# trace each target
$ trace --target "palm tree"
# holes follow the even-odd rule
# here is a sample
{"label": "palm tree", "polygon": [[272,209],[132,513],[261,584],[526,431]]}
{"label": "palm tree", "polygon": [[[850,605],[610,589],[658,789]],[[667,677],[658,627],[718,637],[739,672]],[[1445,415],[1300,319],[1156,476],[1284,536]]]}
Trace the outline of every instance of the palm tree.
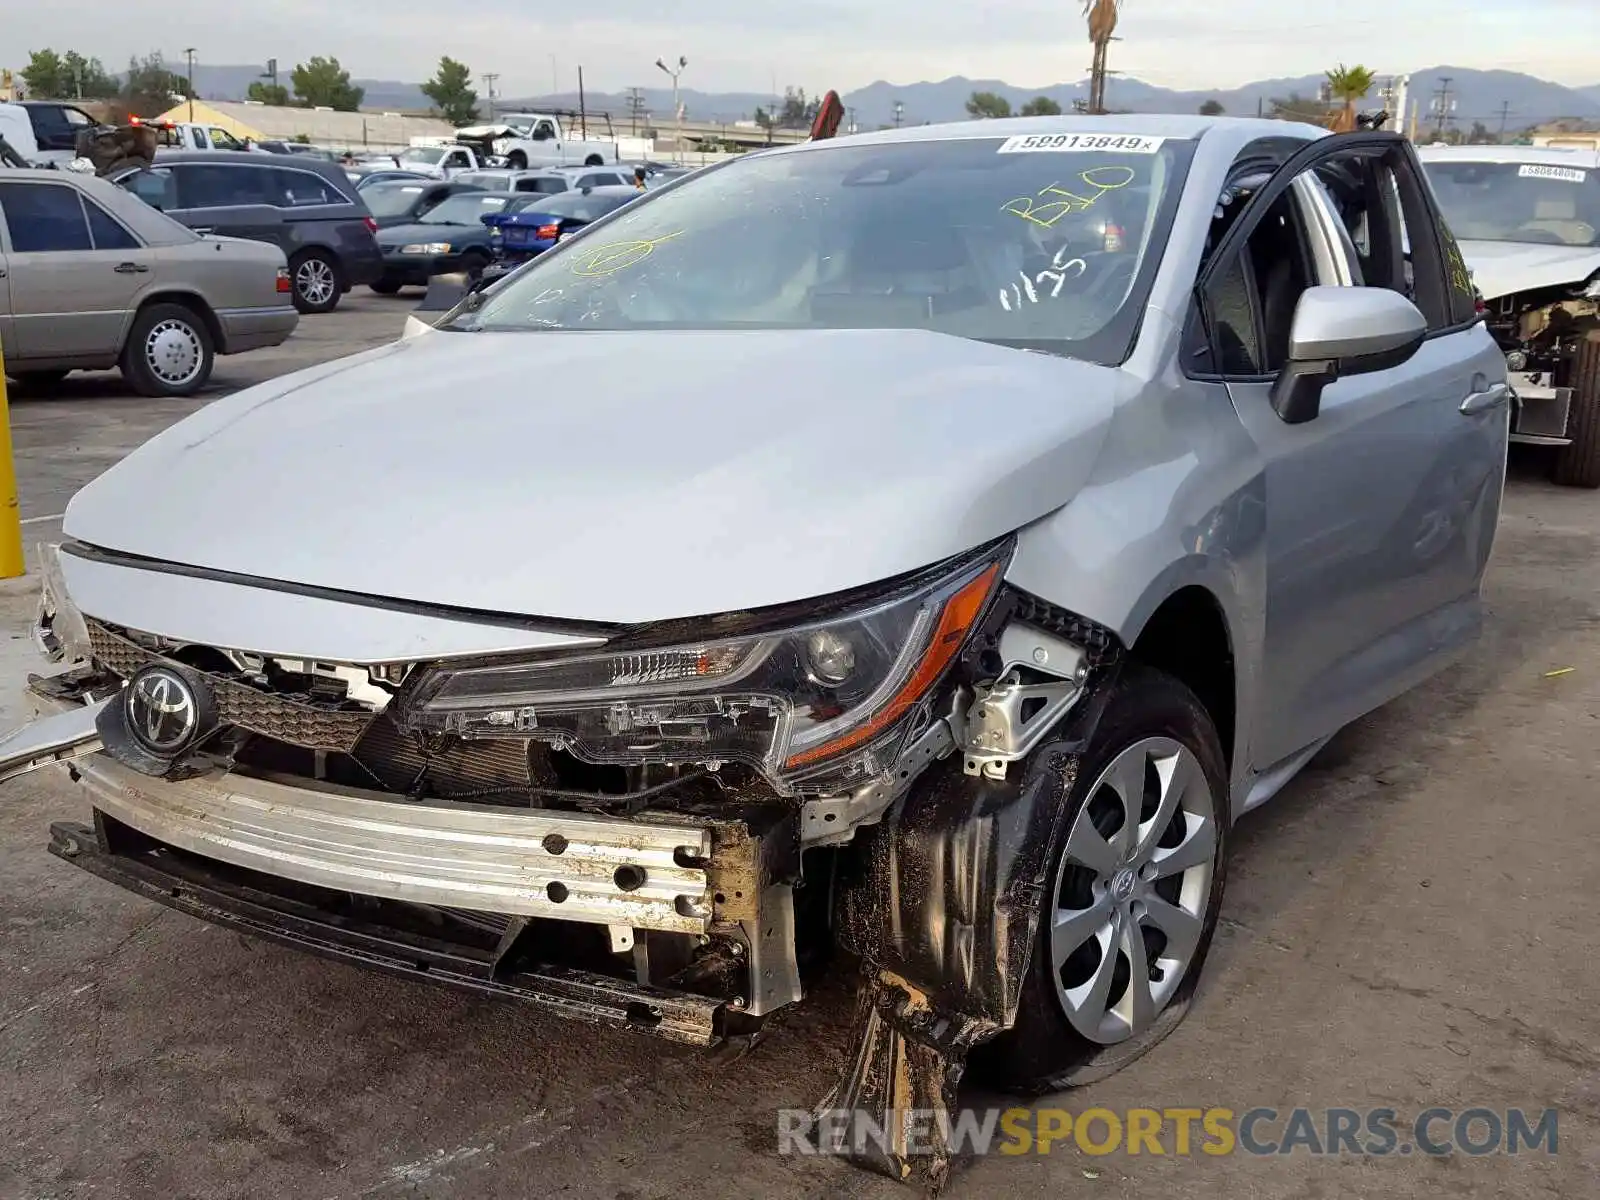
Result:
{"label": "palm tree", "polygon": [[1116,29],[1121,0],[1083,0],[1083,12],[1087,19],[1089,36],[1094,50],[1090,84],[1089,111],[1096,114],[1105,113],[1106,71],[1107,49]]}
{"label": "palm tree", "polygon": [[1335,124],[1335,129],[1339,131],[1353,130],[1356,126],[1355,103],[1369,93],[1375,85],[1376,78],[1373,72],[1363,66],[1347,67],[1341,63],[1337,68],[1326,73],[1326,77],[1329,93],[1332,98],[1342,102],[1343,108]]}

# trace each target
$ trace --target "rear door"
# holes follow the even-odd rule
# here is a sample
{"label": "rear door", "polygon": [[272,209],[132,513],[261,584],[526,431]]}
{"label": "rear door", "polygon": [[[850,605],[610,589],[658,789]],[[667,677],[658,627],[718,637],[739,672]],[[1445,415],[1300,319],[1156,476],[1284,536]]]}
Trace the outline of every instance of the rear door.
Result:
{"label": "rear door", "polygon": [[176,163],[171,168],[175,181],[177,207],[168,213],[196,231],[274,243],[290,253],[291,245],[278,202],[281,198],[272,167],[230,162],[202,163]]}
{"label": "rear door", "polygon": [[[1272,699],[1251,739],[1254,766],[1268,768],[1395,696],[1437,669],[1471,640],[1479,621],[1477,591],[1492,540],[1503,480],[1507,412],[1502,363],[1476,314],[1469,281],[1458,280],[1415,156],[1395,135],[1357,134],[1322,139],[1299,153],[1253,196],[1202,273],[1200,295],[1209,321],[1215,365],[1263,459],[1266,495],[1266,602],[1262,690]],[[1285,425],[1269,404],[1273,383],[1285,364],[1296,305],[1307,286],[1381,286],[1406,293],[1428,319],[1429,337],[1409,361],[1391,369],[1342,379],[1325,389],[1318,418],[1300,425]]]}
{"label": "rear door", "polygon": [[7,180],[0,184],[0,211],[8,231],[7,267],[16,355],[22,359],[112,360],[116,355],[131,311],[150,276],[155,253],[141,245],[131,233],[96,204],[86,205],[78,189],[65,182]]}

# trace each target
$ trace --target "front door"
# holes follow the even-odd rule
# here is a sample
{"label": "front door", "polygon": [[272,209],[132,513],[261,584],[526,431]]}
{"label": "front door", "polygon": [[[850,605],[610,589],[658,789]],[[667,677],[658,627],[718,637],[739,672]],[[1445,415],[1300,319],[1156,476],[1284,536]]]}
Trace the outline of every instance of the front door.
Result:
{"label": "front door", "polygon": [[[1251,763],[1264,770],[1420,682],[1468,644],[1480,624],[1478,592],[1497,522],[1504,472],[1508,412],[1503,361],[1476,314],[1470,280],[1454,278],[1450,252],[1412,152],[1394,135],[1361,134],[1326,139],[1298,155],[1254,196],[1206,269],[1205,292],[1234,314],[1227,381],[1240,418],[1262,454],[1266,502],[1263,694],[1272,698],[1252,736]],[[1274,380],[1286,363],[1296,304],[1306,287],[1382,286],[1407,293],[1428,320],[1430,335],[1410,361],[1386,370],[1342,379],[1326,388],[1316,420],[1286,425],[1268,403]]]}
{"label": "front door", "polygon": [[0,212],[6,221],[10,246],[6,264],[11,299],[15,356],[20,360],[108,361],[115,358],[131,310],[149,278],[154,255],[96,205],[87,211],[79,191],[68,182],[0,182]]}

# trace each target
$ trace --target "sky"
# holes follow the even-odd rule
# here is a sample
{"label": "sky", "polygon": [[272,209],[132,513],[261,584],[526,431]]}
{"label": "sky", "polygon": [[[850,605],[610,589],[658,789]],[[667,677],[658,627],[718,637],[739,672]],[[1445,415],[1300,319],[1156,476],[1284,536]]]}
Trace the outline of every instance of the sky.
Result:
{"label": "sky", "polygon": [[[1090,54],[1079,0],[790,0],[612,0],[596,5],[533,5],[524,0],[385,0],[381,7],[344,0],[278,0],[244,9],[218,0],[161,0],[157,19],[147,5],[120,0],[61,0],[29,5],[18,2],[0,24],[0,65],[22,67],[31,49],[76,49],[115,70],[154,48],[181,63],[185,46],[197,47],[197,61],[234,65],[277,58],[282,70],[315,54],[336,56],[354,77],[414,81],[431,77],[442,53],[466,62],[476,74],[499,72],[499,95],[575,90],[579,64],[591,91],[666,84],[654,60],[688,57],[681,85],[703,91],[769,92],[787,85],[847,91],[881,79],[900,84],[960,75],[1032,88],[1085,76]],[[1159,86],[1183,89],[1226,88],[1261,79],[1316,74],[1338,63],[1363,64],[1383,75],[1440,65],[1520,71],[1569,85],[1600,84],[1600,0],[1527,0],[1489,8],[1484,0],[1344,0],[1324,6],[1281,0],[1127,0],[1110,66]]]}

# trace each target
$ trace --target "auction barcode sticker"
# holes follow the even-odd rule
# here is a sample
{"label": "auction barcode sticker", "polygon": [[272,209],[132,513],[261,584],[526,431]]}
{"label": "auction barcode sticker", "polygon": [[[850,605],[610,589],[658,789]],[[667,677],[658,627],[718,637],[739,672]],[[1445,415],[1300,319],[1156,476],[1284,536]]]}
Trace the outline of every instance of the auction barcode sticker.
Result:
{"label": "auction barcode sticker", "polygon": [[1014,136],[1005,140],[996,152],[1003,154],[1043,152],[1079,152],[1090,151],[1137,154],[1156,154],[1165,138],[1137,135],[1093,134],[1071,133],[1072,134]]}
{"label": "auction barcode sticker", "polygon": [[1526,164],[1519,169],[1519,176],[1525,178],[1536,178],[1553,179],[1582,184],[1586,181],[1588,173],[1582,169],[1557,166]]}

